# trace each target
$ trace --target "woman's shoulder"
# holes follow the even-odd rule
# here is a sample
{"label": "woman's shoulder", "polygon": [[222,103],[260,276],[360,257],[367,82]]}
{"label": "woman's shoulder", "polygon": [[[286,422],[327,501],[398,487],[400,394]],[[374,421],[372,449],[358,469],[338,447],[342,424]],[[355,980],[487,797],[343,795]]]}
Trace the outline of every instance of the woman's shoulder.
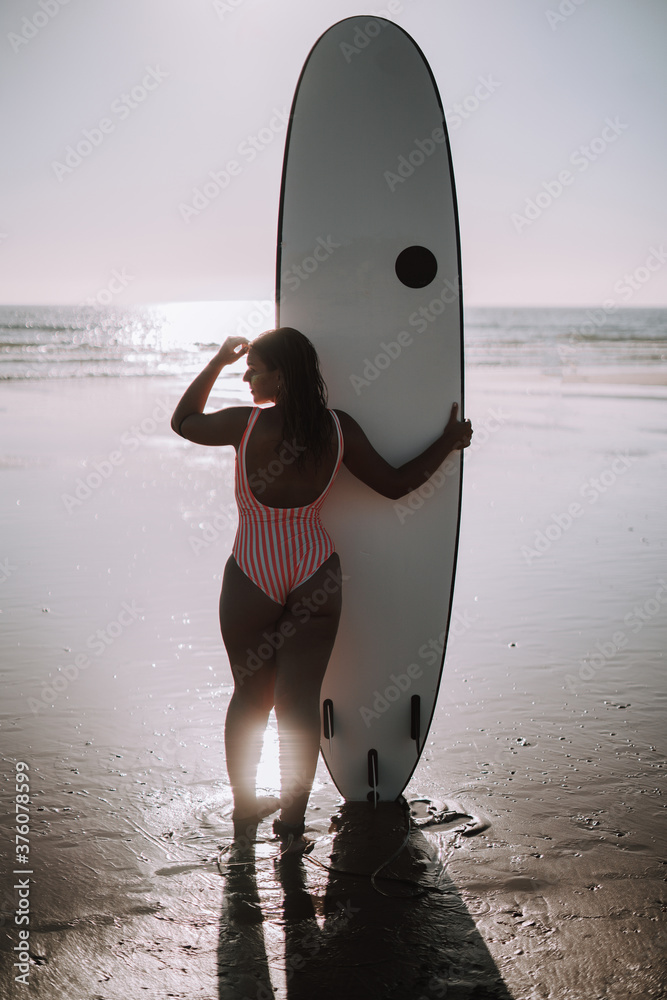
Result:
{"label": "woman's shoulder", "polygon": [[332,408],[328,407],[328,412],[332,414],[341,430],[344,433],[346,426],[350,426],[352,419],[346,411],[336,408]]}
{"label": "woman's shoulder", "polygon": [[190,414],[183,418],[178,432],[184,438],[198,444],[214,446],[229,445],[238,446],[248,424],[253,408],[248,406],[232,406],[207,414],[197,412]]}
{"label": "woman's shoulder", "polygon": [[255,411],[261,411],[262,408],[246,405],[234,406],[226,407],[224,412],[228,415],[228,418],[240,427],[244,428]]}
{"label": "woman's shoulder", "polygon": [[255,411],[261,408],[245,405],[227,407],[221,412],[230,433],[234,447],[238,448]]}
{"label": "woman's shoulder", "polygon": [[352,452],[358,445],[365,443],[365,435],[363,430],[357,421],[346,411],[341,409],[336,408],[332,410],[338,420],[338,424],[346,456]]}
{"label": "woman's shoulder", "polygon": [[346,429],[351,432],[360,427],[359,426],[352,416],[342,409],[335,408],[330,411],[335,414],[338,419],[340,426],[344,433]]}

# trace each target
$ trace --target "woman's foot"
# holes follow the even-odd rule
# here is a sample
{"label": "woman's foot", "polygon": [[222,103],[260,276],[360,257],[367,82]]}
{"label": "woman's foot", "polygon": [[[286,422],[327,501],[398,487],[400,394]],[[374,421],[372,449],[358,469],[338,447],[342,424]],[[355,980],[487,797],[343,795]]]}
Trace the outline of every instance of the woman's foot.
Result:
{"label": "woman's foot", "polygon": [[253,842],[256,838],[257,828],[262,819],[266,818],[280,807],[280,802],[278,798],[273,796],[262,796],[256,798],[254,805],[243,809],[241,815],[239,810],[234,809],[232,816],[234,831],[234,842]]}
{"label": "woman's foot", "polygon": [[315,843],[304,836],[305,824],[303,820],[298,824],[288,824],[276,818],[273,823],[273,829],[276,836],[281,842],[280,858],[290,855],[300,856],[312,852]]}

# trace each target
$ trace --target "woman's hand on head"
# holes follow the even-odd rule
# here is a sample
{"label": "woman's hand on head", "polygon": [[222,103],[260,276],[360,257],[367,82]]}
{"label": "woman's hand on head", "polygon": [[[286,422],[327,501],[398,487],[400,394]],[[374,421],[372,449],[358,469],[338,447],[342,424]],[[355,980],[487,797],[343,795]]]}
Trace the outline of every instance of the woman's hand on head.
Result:
{"label": "woman's hand on head", "polygon": [[239,336],[229,336],[224,342],[217,353],[217,357],[223,364],[231,364],[247,353],[249,346],[249,342],[246,338]]}
{"label": "woman's hand on head", "polygon": [[454,402],[452,407],[448,423],[444,433],[450,437],[452,450],[462,450],[470,445],[473,432],[470,419],[458,421],[458,403]]}

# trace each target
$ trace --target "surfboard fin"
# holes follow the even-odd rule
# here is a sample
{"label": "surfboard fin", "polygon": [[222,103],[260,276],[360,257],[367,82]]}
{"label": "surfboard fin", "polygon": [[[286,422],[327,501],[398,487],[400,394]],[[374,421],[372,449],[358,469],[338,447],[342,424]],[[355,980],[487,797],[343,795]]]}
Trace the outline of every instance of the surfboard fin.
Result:
{"label": "surfboard fin", "polygon": [[374,807],[377,807],[377,803],[379,798],[378,791],[378,756],[376,748],[368,751],[368,782],[372,789],[368,796],[369,800],[373,801]]}
{"label": "surfboard fin", "polygon": [[333,703],[331,699],[326,699],[323,704],[323,728],[324,738],[328,740],[329,744],[329,750],[331,753],[332,745],[332,739],[334,735],[334,726]]}
{"label": "surfboard fin", "polygon": [[420,749],[420,728],[421,714],[420,695],[413,695],[411,698],[411,737],[415,742],[417,754],[419,755]]}

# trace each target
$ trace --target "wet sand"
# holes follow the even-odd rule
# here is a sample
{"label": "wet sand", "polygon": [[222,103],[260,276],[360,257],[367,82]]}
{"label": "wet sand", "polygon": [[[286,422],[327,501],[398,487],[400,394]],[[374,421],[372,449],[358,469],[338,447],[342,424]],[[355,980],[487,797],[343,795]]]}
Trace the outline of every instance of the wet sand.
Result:
{"label": "wet sand", "polygon": [[[438,706],[425,752],[406,793],[422,823],[445,807],[466,814],[413,831],[404,851],[384,872],[410,881],[375,883],[392,894],[420,894],[418,898],[390,898],[376,893],[369,880],[329,872],[321,864],[368,874],[401,846],[407,827],[401,806],[343,807],[321,763],[307,819],[317,847],[303,867],[275,864],[275,844],[259,843],[255,866],[219,870],[218,853],[229,842],[231,802],[224,763],[223,722],[232,683],[216,620],[221,573],[235,533],[232,449],[204,449],[181,441],[169,430],[169,414],[182,389],[169,379],[110,379],[4,384],[0,411],[2,679],[3,776],[0,995],[54,998],[342,996],[452,998],[616,998],[666,996],[664,960],[665,868],[660,853],[664,816],[665,651],[667,647],[667,530],[663,511],[667,454],[667,389],[656,372],[565,372],[561,379],[525,371],[471,369],[465,406],[476,428],[475,447],[466,454],[462,530],[452,628]],[[14,789],[17,760],[29,768],[29,896],[16,886]],[[14,982],[21,929],[30,928],[27,985]],[[275,742],[268,738],[260,784],[276,788]],[[30,923],[14,923],[27,906]]]}

